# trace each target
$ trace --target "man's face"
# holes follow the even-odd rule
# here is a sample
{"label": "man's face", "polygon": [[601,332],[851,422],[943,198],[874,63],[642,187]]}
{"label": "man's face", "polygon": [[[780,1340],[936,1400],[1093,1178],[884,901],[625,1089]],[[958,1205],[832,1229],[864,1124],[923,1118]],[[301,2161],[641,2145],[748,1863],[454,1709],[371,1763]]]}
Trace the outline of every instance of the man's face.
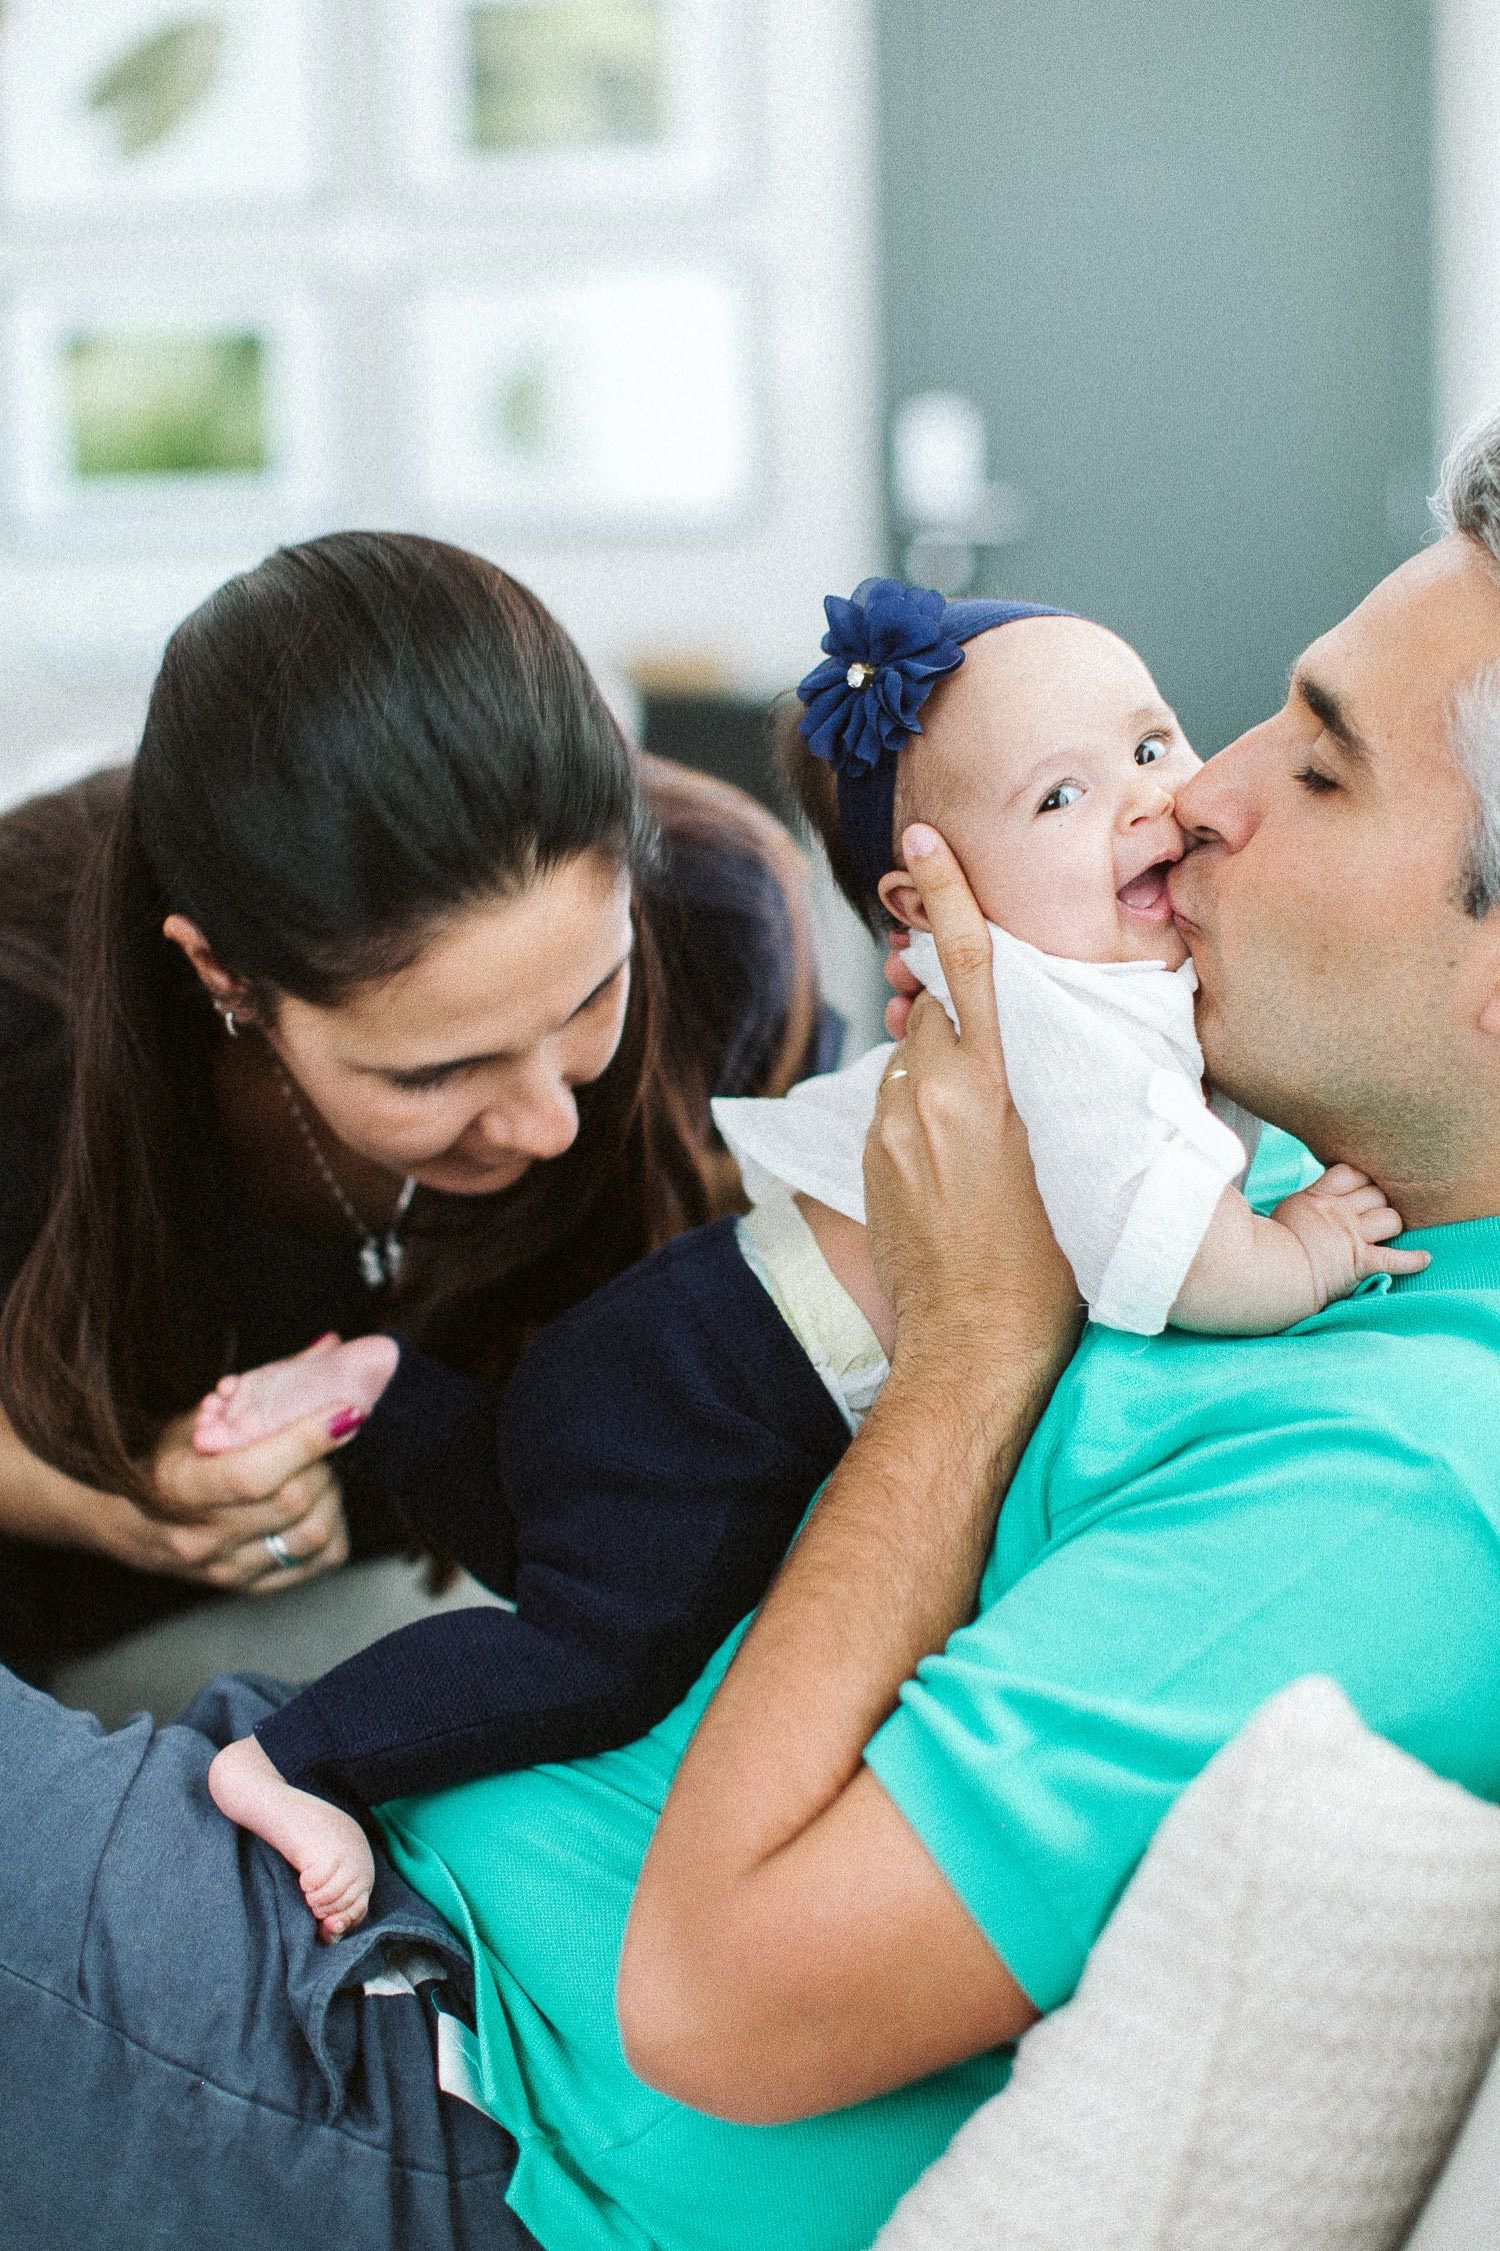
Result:
{"label": "man's face", "polygon": [[1479,1021],[1493,992],[1500,942],[1500,910],[1478,923],[1462,909],[1461,867],[1475,806],[1448,742],[1453,695],[1500,656],[1500,579],[1475,543],[1451,535],[1403,566],[1298,661],[1283,710],[1214,758],[1179,794],[1176,813],[1198,845],[1171,874],[1171,897],[1200,978],[1199,1028],[1210,1078],[1227,1093],[1304,1138],[1326,1162],[1337,1156],[1371,1170],[1383,1185],[1438,1189],[1474,1162],[1482,1074],[1495,1066]]}

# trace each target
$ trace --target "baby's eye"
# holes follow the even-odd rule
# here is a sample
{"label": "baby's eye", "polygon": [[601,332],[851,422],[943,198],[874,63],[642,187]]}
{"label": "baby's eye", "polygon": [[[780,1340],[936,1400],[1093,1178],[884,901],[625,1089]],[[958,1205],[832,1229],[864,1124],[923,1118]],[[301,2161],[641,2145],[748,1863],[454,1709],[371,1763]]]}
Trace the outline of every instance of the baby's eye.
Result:
{"label": "baby's eye", "polygon": [[1141,766],[1146,766],[1167,755],[1170,748],[1169,738],[1161,735],[1152,735],[1143,739],[1136,747],[1134,753],[1135,762]]}
{"label": "baby's eye", "polygon": [[1063,809],[1080,799],[1084,793],[1083,786],[1071,781],[1059,785],[1043,799],[1037,809],[1041,813]]}

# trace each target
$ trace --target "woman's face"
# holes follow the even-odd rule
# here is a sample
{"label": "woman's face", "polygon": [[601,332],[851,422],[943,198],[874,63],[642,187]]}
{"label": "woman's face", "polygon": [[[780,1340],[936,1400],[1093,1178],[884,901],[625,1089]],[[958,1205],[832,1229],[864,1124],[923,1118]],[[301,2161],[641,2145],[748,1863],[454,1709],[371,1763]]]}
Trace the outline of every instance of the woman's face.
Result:
{"label": "woman's face", "polygon": [[534,1161],[562,1155],[579,1131],[575,1089],[600,1077],[616,1052],[624,1027],[633,941],[629,876],[617,864],[590,852],[545,873],[519,894],[463,910],[441,927],[410,966],[325,1008],[285,997],[268,1034],[284,1064],[334,1135],[351,1151],[435,1190],[462,1195],[489,1194],[512,1186]]}

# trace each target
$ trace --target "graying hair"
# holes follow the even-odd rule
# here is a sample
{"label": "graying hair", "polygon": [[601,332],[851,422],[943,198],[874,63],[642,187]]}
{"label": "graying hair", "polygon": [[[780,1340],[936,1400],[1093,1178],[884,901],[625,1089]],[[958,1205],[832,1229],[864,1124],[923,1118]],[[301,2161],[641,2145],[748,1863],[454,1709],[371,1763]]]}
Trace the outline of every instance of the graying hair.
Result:
{"label": "graying hair", "polygon": [[[1479,674],[1454,696],[1451,718],[1451,737],[1455,754],[1474,794],[1476,810],[1460,873],[1460,896],[1466,913],[1482,920],[1500,900],[1500,666],[1498,662]],[[1432,507],[1444,531],[1467,535],[1487,552],[1500,580],[1500,413],[1483,416],[1460,435],[1445,463]]]}

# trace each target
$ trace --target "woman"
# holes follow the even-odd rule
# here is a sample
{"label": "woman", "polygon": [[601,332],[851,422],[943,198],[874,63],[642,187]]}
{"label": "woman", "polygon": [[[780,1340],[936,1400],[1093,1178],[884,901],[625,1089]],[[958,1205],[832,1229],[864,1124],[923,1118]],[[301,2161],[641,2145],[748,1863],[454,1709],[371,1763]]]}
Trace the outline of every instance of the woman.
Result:
{"label": "woman", "polygon": [[180,1417],[225,1370],[296,1350],[321,1333],[398,1325],[455,1365],[499,1379],[537,1326],[674,1233],[714,1216],[726,1194],[706,1112],[714,1091],[778,1091],[815,1064],[817,1021],[800,866],[783,832],[738,793],[630,753],[572,644],[527,590],[481,559],[421,538],[344,533],[281,552],[210,597],[169,642],[135,765],[21,809],[0,825],[0,1088],[10,1161],[0,1185],[0,1396],[0,1658],[25,1677],[217,1592],[271,1593],[404,1538],[390,1505],[324,1460],[268,1483],[252,1458],[215,1464],[192,1455]]}

